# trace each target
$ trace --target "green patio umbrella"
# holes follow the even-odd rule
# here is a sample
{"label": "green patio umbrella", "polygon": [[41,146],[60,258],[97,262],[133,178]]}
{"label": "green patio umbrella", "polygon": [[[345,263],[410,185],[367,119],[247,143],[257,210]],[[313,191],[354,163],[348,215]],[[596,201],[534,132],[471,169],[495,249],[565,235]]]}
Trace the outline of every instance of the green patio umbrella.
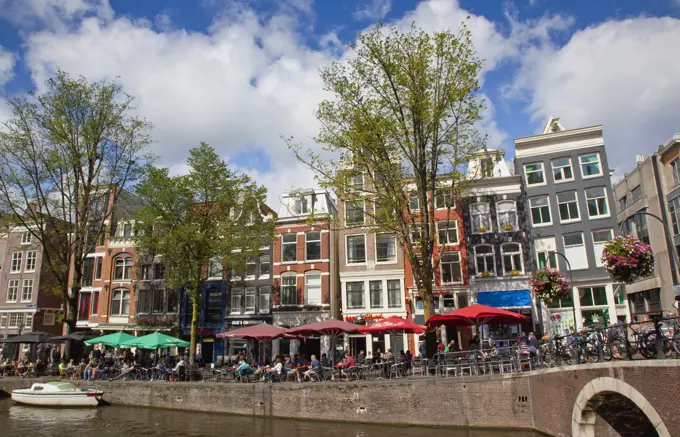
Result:
{"label": "green patio umbrella", "polygon": [[131,335],[124,332],[118,332],[110,334],[84,341],[89,346],[97,344],[103,344],[107,346],[114,347],[119,347],[123,342],[136,338]]}
{"label": "green patio umbrella", "polygon": [[169,347],[186,347],[191,346],[189,342],[173,337],[157,332],[140,337],[135,337],[121,343],[121,347],[138,347],[142,349],[153,349]]}

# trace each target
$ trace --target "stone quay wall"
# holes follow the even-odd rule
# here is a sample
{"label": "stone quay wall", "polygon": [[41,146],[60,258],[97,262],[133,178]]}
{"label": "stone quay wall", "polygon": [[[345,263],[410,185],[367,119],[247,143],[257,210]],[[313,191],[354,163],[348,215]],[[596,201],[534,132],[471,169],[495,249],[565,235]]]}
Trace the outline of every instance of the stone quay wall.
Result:
{"label": "stone quay wall", "polygon": [[[680,360],[660,362],[653,361],[628,362],[574,366],[564,369],[557,368],[517,374],[474,377],[428,378],[353,382],[251,384],[195,382],[168,383],[164,382],[75,382],[83,388],[98,388],[105,392],[104,399],[115,405],[137,406],[208,412],[301,419],[432,426],[535,429],[550,435],[571,436],[572,412],[579,393],[592,379],[608,376],[624,381],[641,392],[662,418],[672,435],[680,435],[680,418],[677,414],[677,400],[680,396],[677,380],[680,375]],[[18,378],[0,378],[0,389],[8,393],[14,388],[28,387],[35,381]]]}

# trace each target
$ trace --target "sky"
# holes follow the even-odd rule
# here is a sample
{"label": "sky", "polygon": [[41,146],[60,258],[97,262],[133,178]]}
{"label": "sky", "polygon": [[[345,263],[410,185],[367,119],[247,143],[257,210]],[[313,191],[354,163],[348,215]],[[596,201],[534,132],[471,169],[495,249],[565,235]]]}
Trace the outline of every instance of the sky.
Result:
{"label": "sky", "polygon": [[[139,113],[154,124],[152,151],[175,173],[183,173],[188,150],[206,140],[235,168],[248,174],[269,189],[268,203],[277,211],[281,194],[293,188],[315,186],[312,173],[296,161],[282,138],[292,136],[311,148],[319,126],[313,112],[324,95],[319,68],[352,55],[348,46],[359,32],[381,22],[406,29],[412,24],[428,31],[449,29],[455,32],[466,19],[478,56],[484,60],[481,79],[485,110],[479,129],[489,136],[488,146],[506,150],[506,159],[513,156],[513,139],[538,133],[549,116],[559,117],[566,129],[602,124],[609,161],[618,178],[635,166],[635,153],[648,155],[680,129],[680,0],[573,0],[568,2],[544,0],[251,0],[0,0],[0,94],[11,97],[44,87],[44,82],[57,68],[95,80],[117,78],[124,91],[134,96]],[[0,102],[0,122],[8,116],[7,106]]]}

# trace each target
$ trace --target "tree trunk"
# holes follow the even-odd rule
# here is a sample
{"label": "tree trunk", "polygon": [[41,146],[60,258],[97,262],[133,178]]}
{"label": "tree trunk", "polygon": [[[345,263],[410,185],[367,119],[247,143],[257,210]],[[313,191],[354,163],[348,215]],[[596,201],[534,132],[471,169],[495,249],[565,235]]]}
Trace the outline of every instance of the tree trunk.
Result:
{"label": "tree trunk", "polygon": [[[74,331],[77,323],[77,306],[78,296],[81,286],[72,286],[70,295],[66,294],[64,297],[65,308],[65,313],[63,321],[66,327],[66,331],[63,335],[68,335]],[[72,349],[72,340],[66,340],[64,348],[64,359],[68,361],[72,358],[71,348]]]}
{"label": "tree trunk", "polygon": [[[424,281],[424,288],[421,288],[421,296],[423,301],[424,315],[425,321],[435,314],[434,297],[432,293],[432,284],[427,281]],[[431,331],[426,333],[425,344],[427,357],[433,357],[437,351],[436,336],[436,330]]]}
{"label": "tree trunk", "polygon": [[196,352],[197,344],[197,333],[198,329],[199,317],[200,302],[198,293],[197,291],[196,296],[192,297],[192,314],[190,348],[190,364],[193,368],[195,365]]}

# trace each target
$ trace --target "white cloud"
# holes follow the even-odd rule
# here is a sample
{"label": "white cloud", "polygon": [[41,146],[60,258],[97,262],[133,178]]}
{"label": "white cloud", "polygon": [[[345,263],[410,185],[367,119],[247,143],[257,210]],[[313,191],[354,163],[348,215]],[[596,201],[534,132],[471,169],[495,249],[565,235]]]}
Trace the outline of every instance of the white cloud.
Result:
{"label": "white cloud", "polygon": [[353,15],[355,20],[366,21],[381,21],[389,12],[391,8],[391,0],[370,0],[370,2],[366,4],[362,4],[358,6]]}
{"label": "white cloud", "polygon": [[680,75],[680,59],[677,55],[677,43],[680,39],[680,20],[669,18],[640,18],[611,21],[576,32],[566,44],[560,48],[545,44],[528,49],[522,57],[521,67],[514,81],[511,96],[527,98],[529,112],[536,121],[542,121],[550,115],[561,117],[562,123],[568,128],[599,124],[603,125],[610,166],[620,173],[633,167],[635,152],[651,153],[673,133],[679,131],[680,89],[677,79]]}
{"label": "white cloud", "polygon": [[103,20],[110,20],[113,16],[113,11],[109,4],[109,0],[0,0],[0,17],[23,27],[47,27],[51,29],[63,29],[69,24],[88,16],[96,16]]}
{"label": "white cloud", "polygon": [[12,78],[15,60],[14,54],[6,50],[0,45],[0,86],[4,85],[8,81]]}

